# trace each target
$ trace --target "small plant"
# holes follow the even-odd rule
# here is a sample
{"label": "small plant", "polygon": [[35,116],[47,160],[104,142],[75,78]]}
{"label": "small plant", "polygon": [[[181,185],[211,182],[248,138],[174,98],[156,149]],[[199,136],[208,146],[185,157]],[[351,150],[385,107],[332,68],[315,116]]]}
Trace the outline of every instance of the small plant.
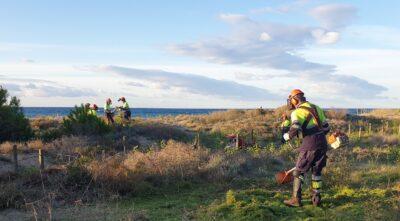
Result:
{"label": "small plant", "polygon": [[76,106],[75,107],[66,118],[63,119],[63,125],[64,129],[67,134],[80,135],[100,135],[105,134],[111,131],[111,127],[110,127],[101,119],[96,116],[88,114],[87,110],[82,104],[80,107]]}
{"label": "small plant", "polygon": [[234,191],[231,189],[227,191],[226,194],[226,204],[228,205],[232,205],[237,202],[236,201],[236,200]]}
{"label": "small plant", "polygon": [[15,97],[11,97],[11,98],[8,104],[7,101],[9,96],[7,90],[0,86],[0,143],[7,141],[23,141],[27,140],[32,137],[33,133],[28,120],[24,115],[21,107],[20,106],[20,100]]}

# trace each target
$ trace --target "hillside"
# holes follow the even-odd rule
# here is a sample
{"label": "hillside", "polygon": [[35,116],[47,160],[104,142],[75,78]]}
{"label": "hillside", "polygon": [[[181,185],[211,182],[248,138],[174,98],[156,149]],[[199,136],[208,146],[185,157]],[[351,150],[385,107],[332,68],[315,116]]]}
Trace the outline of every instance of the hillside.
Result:
{"label": "hillside", "polygon": [[[27,220],[34,219],[47,220],[51,219],[62,220],[275,220],[279,219],[296,220],[395,220],[399,218],[400,186],[400,136],[397,130],[399,122],[393,119],[389,123],[368,116],[352,117],[332,112],[328,114],[334,127],[347,131],[349,123],[351,127],[350,145],[342,149],[329,151],[329,161],[324,173],[323,203],[321,208],[314,208],[309,201],[309,176],[304,190],[305,206],[301,208],[287,208],[281,202],[290,195],[291,185],[277,185],[274,179],[274,173],[293,166],[297,154],[288,144],[280,146],[277,128],[282,109],[273,111],[253,110],[244,111],[232,110],[205,115],[192,116],[186,115],[145,119],[136,118],[122,126],[118,125],[103,135],[66,135],[62,130],[61,119],[42,118],[30,120],[36,139],[26,143],[4,143],[0,145],[1,156],[0,161],[4,166],[0,175],[0,185],[2,189],[0,197],[0,219]],[[227,135],[232,133],[241,135],[247,141],[245,148],[225,147],[229,142]],[[18,145],[19,171],[15,173],[10,156],[13,145]],[[40,170],[35,160],[38,156],[38,148],[45,153],[45,170]]]}

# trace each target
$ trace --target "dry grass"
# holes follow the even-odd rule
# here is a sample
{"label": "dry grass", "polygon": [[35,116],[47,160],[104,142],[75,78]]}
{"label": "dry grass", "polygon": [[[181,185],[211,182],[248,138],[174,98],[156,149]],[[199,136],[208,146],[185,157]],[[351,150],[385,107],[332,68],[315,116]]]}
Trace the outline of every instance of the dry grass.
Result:
{"label": "dry grass", "polygon": [[38,117],[30,119],[31,128],[39,130],[45,130],[51,128],[56,128],[60,126],[62,121],[62,118],[60,117]]}
{"label": "dry grass", "polygon": [[344,109],[330,109],[326,111],[325,112],[327,118],[333,120],[331,119],[338,120],[345,120],[348,113],[348,110]]}
{"label": "dry grass", "polygon": [[151,119],[149,119],[150,121],[163,123],[187,128],[193,131],[204,131],[214,133],[224,133],[222,134],[238,133],[242,135],[249,136],[252,130],[258,139],[268,139],[274,137],[274,136],[280,123],[280,116],[276,116],[277,114],[273,111],[254,109],[255,110],[231,110],[212,113],[208,115],[189,115],[167,116]]}
{"label": "dry grass", "polygon": [[368,113],[362,114],[362,116],[371,117],[379,118],[392,119],[400,119],[400,110],[398,109],[377,109]]}
{"label": "dry grass", "polygon": [[[232,154],[227,154],[222,151],[212,152],[206,148],[194,149],[187,144],[181,143],[174,141],[169,141],[166,146],[160,149],[154,149],[147,152],[134,151],[124,156],[120,155],[113,156],[103,160],[93,160],[87,167],[90,174],[92,174],[94,181],[112,191],[123,193],[129,192],[148,191],[148,185],[155,187],[166,184],[171,184],[186,180],[206,180],[210,182],[228,181],[236,177],[247,174],[252,168],[256,168],[270,164],[272,159],[265,155],[254,156],[248,152],[236,152]],[[147,187],[147,191],[142,189]]]}
{"label": "dry grass", "polygon": [[368,138],[369,143],[375,146],[389,146],[396,145],[400,144],[400,137],[397,135],[372,135],[372,136]]}

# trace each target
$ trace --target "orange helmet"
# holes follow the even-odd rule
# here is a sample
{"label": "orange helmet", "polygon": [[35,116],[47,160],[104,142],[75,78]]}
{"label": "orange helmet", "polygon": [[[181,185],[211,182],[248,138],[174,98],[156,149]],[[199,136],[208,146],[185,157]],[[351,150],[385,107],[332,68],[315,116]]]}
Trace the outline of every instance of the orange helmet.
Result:
{"label": "orange helmet", "polygon": [[289,96],[289,98],[296,97],[294,96],[300,95],[304,95],[304,91],[303,93],[300,89],[295,89],[293,90],[292,90]]}

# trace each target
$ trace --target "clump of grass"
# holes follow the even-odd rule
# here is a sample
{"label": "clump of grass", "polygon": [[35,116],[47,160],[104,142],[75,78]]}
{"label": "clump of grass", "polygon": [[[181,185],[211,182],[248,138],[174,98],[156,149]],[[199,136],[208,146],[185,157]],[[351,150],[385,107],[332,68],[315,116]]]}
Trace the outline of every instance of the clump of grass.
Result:
{"label": "clump of grass", "polygon": [[400,143],[400,137],[397,135],[372,135],[372,136],[368,138],[369,143],[375,146],[388,146],[399,145]]}
{"label": "clump of grass", "polygon": [[325,110],[326,117],[329,119],[341,120],[345,120],[347,116],[348,112],[348,110],[344,109],[330,109],[326,111]]}

